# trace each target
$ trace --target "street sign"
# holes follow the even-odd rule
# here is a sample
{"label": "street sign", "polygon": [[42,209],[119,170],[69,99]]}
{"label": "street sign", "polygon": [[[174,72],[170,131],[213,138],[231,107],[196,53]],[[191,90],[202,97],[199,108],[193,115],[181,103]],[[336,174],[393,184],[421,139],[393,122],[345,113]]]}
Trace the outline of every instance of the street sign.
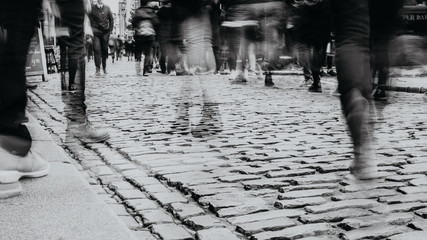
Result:
{"label": "street sign", "polygon": [[43,39],[41,29],[37,28],[34,35],[31,40],[29,49],[27,54],[26,71],[26,76],[33,76],[42,75],[42,80],[46,82],[47,76],[47,65],[45,52]]}

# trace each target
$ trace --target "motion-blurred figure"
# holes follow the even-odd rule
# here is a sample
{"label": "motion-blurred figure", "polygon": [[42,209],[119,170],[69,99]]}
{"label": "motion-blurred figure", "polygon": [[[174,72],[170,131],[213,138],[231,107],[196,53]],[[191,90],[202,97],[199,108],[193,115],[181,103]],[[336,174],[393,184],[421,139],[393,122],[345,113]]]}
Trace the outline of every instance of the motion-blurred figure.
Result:
{"label": "motion-blurred figure", "polygon": [[[374,33],[374,28],[369,27],[377,20],[374,18],[370,18],[370,14],[381,14],[373,11],[393,12],[397,10],[392,5],[401,3],[401,0],[390,0],[380,8],[371,8],[370,3],[375,1],[363,0],[331,0],[332,7],[334,18],[336,38],[336,63],[342,107],[350,132],[353,141],[354,149],[354,159],[351,169],[352,174],[357,178],[361,180],[375,178],[377,175],[377,168],[375,152],[372,143],[372,133],[368,123],[370,117],[369,112],[369,101],[371,98],[372,86],[371,81],[372,77],[371,73],[370,54],[370,35]],[[384,19],[384,23],[388,23],[387,19]]]}
{"label": "motion-blurred figure", "polygon": [[142,6],[136,10],[131,20],[132,24],[135,29],[135,60],[136,74],[141,76],[141,69],[142,53],[144,56],[143,71],[142,75],[147,76],[148,71],[151,71],[152,65],[152,49],[156,35],[156,29],[158,26],[158,20],[156,12],[154,8],[148,4],[153,1],[147,0],[140,0]]}
{"label": "motion-blurred figure", "polygon": [[85,101],[86,79],[86,75],[85,54],[86,54],[84,38],[84,20],[86,12],[90,12],[90,4],[84,0],[61,0],[59,1],[51,0],[51,7],[54,14],[61,22],[61,27],[68,29],[69,35],[61,37],[61,42],[67,49],[67,53],[69,61],[69,78],[73,83],[69,89],[62,92],[63,99],[66,106],[64,111],[68,121],[67,132],[80,139],[84,142],[101,142],[109,139],[109,134],[105,131],[93,129],[87,118]]}
{"label": "motion-blurred figure", "polygon": [[26,126],[22,124],[25,116],[25,110],[27,102],[25,68],[28,49],[36,27],[39,25],[37,17],[41,7],[41,0],[15,0],[13,1],[0,1],[0,70],[1,74],[0,83],[0,199],[14,196],[22,193],[22,188],[18,180],[22,177],[41,177],[47,175],[49,171],[49,163],[38,154],[31,150],[32,144],[32,138]]}
{"label": "motion-blurred figure", "polygon": [[110,35],[114,25],[114,21],[111,10],[107,5],[103,4],[102,0],[94,0],[91,13],[90,12],[89,17],[94,36],[93,37],[93,44],[94,50],[96,71],[96,75],[99,76],[101,64],[105,75],[107,73],[106,67],[106,63],[108,56],[108,44]]}

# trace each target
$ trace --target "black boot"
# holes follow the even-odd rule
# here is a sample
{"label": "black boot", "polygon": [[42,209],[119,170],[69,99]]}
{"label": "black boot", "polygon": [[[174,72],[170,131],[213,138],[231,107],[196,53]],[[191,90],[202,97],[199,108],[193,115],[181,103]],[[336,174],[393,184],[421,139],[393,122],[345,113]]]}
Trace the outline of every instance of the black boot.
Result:
{"label": "black boot", "polygon": [[272,75],[271,72],[267,71],[265,75],[265,86],[268,87],[273,87],[274,85],[274,83],[272,79]]}

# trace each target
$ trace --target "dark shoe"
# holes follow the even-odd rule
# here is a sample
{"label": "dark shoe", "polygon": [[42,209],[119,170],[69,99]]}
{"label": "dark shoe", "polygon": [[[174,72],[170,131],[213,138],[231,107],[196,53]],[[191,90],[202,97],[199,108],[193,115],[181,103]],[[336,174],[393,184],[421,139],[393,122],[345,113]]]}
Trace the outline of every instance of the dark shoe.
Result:
{"label": "dark shoe", "polygon": [[98,68],[97,67],[95,75],[98,76],[100,76],[100,69]]}
{"label": "dark shoe", "polygon": [[338,76],[337,75],[337,74],[334,70],[330,69],[332,70],[328,70],[327,75],[328,75],[332,77]]}
{"label": "dark shoe", "polygon": [[319,83],[313,83],[308,89],[309,92],[314,92],[321,93],[322,91],[321,84]]}
{"label": "dark shoe", "polygon": [[38,88],[37,87],[37,85],[35,84],[26,83],[26,88],[30,90]]}
{"label": "dark shoe", "polygon": [[375,91],[374,95],[373,93],[373,97],[375,100],[379,100],[383,101],[388,99],[387,98],[384,90],[383,90],[379,88],[378,87]]}
{"label": "dark shoe", "polygon": [[104,74],[108,74],[107,70],[104,68],[103,70]]}
{"label": "dark shoe", "polygon": [[322,69],[319,74],[321,77],[325,77],[329,75]]}
{"label": "dark shoe", "polygon": [[265,78],[265,86],[268,87],[272,87],[274,86],[274,82],[273,82],[271,73],[266,73]]}
{"label": "dark shoe", "polygon": [[143,73],[142,76],[148,76],[147,71],[146,69],[143,69]]}

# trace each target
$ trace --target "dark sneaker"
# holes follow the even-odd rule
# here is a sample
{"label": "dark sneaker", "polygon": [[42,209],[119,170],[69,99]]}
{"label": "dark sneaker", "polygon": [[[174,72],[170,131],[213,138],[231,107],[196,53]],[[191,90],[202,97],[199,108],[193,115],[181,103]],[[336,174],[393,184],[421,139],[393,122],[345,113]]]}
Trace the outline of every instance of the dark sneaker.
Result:
{"label": "dark sneaker", "polygon": [[97,68],[95,74],[96,76],[100,76],[101,75],[100,70],[101,69]]}
{"label": "dark sneaker", "polygon": [[376,100],[381,100],[383,101],[387,99],[386,95],[384,90],[377,88],[374,94],[373,93],[373,98]]}
{"label": "dark sneaker", "polygon": [[337,74],[334,70],[330,69],[332,70],[328,70],[327,75],[328,75],[332,77],[338,76],[337,75]]}
{"label": "dark sneaker", "polygon": [[108,74],[108,73],[106,69],[103,69],[104,74]]}
{"label": "dark sneaker", "polygon": [[321,83],[313,83],[308,89],[309,92],[315,92],[320,93],[322,92],[322,88],[320,84]]}
{"label": "dark sneaker", "polygon": [[321,77],[325,77],[329,75],[322,69],[319,74]]}

